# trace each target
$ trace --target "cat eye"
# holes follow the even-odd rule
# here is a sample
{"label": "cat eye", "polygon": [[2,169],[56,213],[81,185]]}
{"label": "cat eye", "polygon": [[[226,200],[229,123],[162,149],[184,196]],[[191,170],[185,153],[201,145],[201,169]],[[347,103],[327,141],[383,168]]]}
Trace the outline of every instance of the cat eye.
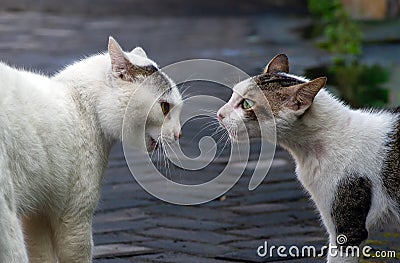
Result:
{"label": "cat eye", "polygon": [[166,115],[169,113],[170,109],[170,104],[166,102],[161,102],[160,104],[163,114]]}
{"label": "cat eye", "polygon": [[240,105],[241,105],[242,109],[249,109],[254,106],[254,102],[248,99],[243,99]]}

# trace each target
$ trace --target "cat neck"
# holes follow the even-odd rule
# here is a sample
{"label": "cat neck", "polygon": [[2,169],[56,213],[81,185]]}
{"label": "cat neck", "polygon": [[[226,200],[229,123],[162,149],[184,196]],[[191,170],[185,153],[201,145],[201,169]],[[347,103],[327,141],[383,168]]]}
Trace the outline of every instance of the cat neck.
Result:
{"label": "cat neck", "polygon": [[107,147],[105,148],[111,148],[115,141],[115,139],[110,136],[100,128],[101,124],[99,118],[98,108],[102,92],[108,89],[105,87],[110,86],[110,60],[108,54],[101,54],[92,56],[68,66],[53,77],[53,79],[65,85],[70,91],[71,95],[82,118],[84,118],[86,123],[90,123],[93,129],[99,129],[95,131],[102,139]]}
{"label": "cat neck", "polygon": [[53,79],[57,80],[62,82],[70,87],[95,98],[98,93],[98,90],[104,89],[104,86],[108,85],[110,80],[108,78],[111,67],[110,66],[110,60],[107,54],[100,54],[98,55],[92,56],[77,62],[73,64],[68,66],[53,77]]}
{"label": "cat neck", "polygon": [[325,90],[321,90],[316,97],[311,107],[288,129],[284,133],[280,135],[278,130],[278,142],[291,153],[299,168],[304,167],[318,169],[323,169],[325,164],[330,166],[336,162],[346,162],[357,154],[364,155],[363,159],[375,158],[383,148],[387,139],[388,134],[393,128],[396,121],[396,116],[388,112],[373,112],[361,110],[355,110],[351,109],[335,98]]}

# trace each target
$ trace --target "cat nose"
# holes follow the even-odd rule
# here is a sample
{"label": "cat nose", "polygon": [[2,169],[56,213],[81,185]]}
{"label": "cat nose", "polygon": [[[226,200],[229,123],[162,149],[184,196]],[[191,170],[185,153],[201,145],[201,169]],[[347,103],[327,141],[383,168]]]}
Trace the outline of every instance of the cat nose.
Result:
{"label": "cat nose", "polygon": [[181,132],[177,132],[175,133],[174,134],[174,138],[176,141],[180,139],[181,135]]}
{"label": "cat nose", "polygon": [[218,120],[221,121],[225,118],[224,117],[221,112],[218,112],[217,115]]}

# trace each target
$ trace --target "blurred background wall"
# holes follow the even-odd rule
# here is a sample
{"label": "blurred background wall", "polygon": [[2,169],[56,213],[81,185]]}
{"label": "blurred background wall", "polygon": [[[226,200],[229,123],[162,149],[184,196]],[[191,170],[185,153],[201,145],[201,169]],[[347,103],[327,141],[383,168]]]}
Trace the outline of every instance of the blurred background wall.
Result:
{"label": "blurred background wall", "polygon": [[305,12],[307,9],[307,0],[241,0],[237,1],[227,0],[190,0],[186,1],[182,0],[73,0],[65,1],[43,0],[31,1],[33,0],[2,0],[0,3],[0,9],[8,11],[34,11],[58,13],[70,13],[92,15],[226,15],[249,14],[262,13],[271,9],[286,9],[295,12]]}

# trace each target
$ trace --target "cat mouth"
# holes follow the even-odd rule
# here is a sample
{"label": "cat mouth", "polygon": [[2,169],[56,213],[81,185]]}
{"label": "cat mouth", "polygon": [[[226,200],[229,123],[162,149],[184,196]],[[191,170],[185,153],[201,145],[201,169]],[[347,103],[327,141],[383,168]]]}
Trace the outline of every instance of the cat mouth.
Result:
{"label": "cat mouth", "polygon": [[226,127],[221,120],[218,120],[220,126],[224,129],[226,129]]}
{"label": "cat mouth", "polygon": [[147,144],[147,151],[150,152],[158,149],[160,145],[158,144],[160,144],[158,140],[154,139],[152,136],[148,135]]}
{"label": "cat mouth", "polygon": [[158,141],[156,140],[152,137],[150,137],[150,147],[154,150],[158,149],[159,145]]}

